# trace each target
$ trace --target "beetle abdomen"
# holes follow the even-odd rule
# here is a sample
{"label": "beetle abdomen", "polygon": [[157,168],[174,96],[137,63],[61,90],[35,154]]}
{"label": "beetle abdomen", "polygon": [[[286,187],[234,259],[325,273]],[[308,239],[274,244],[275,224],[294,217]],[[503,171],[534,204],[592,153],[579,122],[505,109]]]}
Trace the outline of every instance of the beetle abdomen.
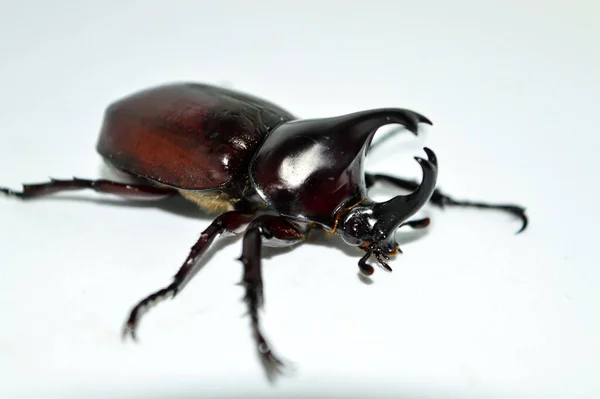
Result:
{"label": "beetle abdomen", "polygon": [[163,184],[183,189],[198,190],[225,188],[243,181],[253,154],[262,143],[267,133],[283,122],[294,119],[290,113],[266,101],[235,91],[199,84],[182,83],[160,86],[139,92],[124,98],[113,104],[107,109],[97,148],[98,152],[111,164],[120,169]]}

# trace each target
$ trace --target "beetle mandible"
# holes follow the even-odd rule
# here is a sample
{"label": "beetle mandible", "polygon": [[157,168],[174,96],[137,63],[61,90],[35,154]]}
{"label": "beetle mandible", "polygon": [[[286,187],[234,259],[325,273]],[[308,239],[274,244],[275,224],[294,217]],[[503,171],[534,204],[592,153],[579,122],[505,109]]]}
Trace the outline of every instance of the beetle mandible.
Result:
{"label": "beetle mandible", "polygon": [[[425,116],[407,109],[393,108],[373,109],[334,117],[317,119],[299,119],[284,109],[266,100],[233,90],[198,83],[176,83],[153,87],[122,98],[107,108],[96,149],[108,164],[133,178],[134,183],[87,179],[55,180],[40,184],[24,184],[22,192],[0,187],[0,192],[23,199],[38,197],[66,190],[91,189],[128,198],[160,199],[172,196],[181,196],[196,203],[202,210],[219,214],[202,233],[170,284],[142,300],[130,311],[122,335],[136,340],[136,330],[142,315],[154,303],[177,295],[196,272],[197,262],[218,235],[243,233],[242,245],[243,285],[257,351],[269,378],[278,375],[284,364],[273,352],[261,330],[259,310],[263,304],[263,282],[261,268],[261,246],[290,246],[304,240],[311,229],[322,229],[336,234],[346,243],[365,252],[358,262],[359,271],[370,276],[375,269],[367,262],[373,255],[383,270],[392,270],[386,261],[400,252],[394,234],[399,227],[423,228],[429,224],[429,218],[415,220],[410,218],[427,202],[439,207],[454,206],[496,209],[508,212],[522,219],[521,233],[529,223],[523,207],[510,204],[491,204],[453,199],[436,188],[438,161],[432,149],[423,148],[427,158],[415,157],[424,174],[420,182],[382,174],[371,174],[364,171],[364,161],[376,131],[384,125],[399,124],[416,135],[419,123],[432,124]],[[375,202],[368,197],[368,189],[378,181],[412,192],[407,195],[399,195],[385,202]]]}

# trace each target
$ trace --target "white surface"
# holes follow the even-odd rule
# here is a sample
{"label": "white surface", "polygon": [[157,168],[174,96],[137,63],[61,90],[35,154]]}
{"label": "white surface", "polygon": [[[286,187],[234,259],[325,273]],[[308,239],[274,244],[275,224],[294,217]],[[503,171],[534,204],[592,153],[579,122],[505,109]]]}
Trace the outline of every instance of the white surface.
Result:
{"label": "white surface", "polygon": [[266,289],[265,329],[278,354],[296,363],[297,373],[269,387],[255,357],[240,288],[239,240],[221,249],[177,300],[158,306],[142,321],[139,345],[122,343],[118,332],[129,308],[140,298],[167,283],[209,219],[149,205],[141,208],[85,191],[25,203],[0,197],[0,398],[65,398],[320,397],[487,398],[600,398],[598,309],[600,274],[597,261],[598,111],[600,84],[598,1],[474,1],[372,2],[354,7],[345,2],[220,2],[138,1],[3,3],[0,14],[0,184],[16,188],[23,182],[42,182],[48,177],[101,177],[101,161],[94,149],[104,107],[116,98],[157,83],[186,80],[225,84],[267,98],[304,117],[329,116],[379,106],[411,107],[432,119],[435,125],[418,139],[405,133],[371,155],[369,169],[418,177],[419,168],[412,158],[426,144],[435,150],[440,160],[440,186],[455,197],[523,203],[532,219],[529,231],[515,237],[518,222],[503,214],[470,210],[424,210],[434,218],[428,234],[415,240],[410,232],[399,233],[404,254],[392,262],[393,274],[377,270],[370,286],[357,279],[358,254],[327,247],[325,239],[288,251],[271,252],[263,264]]}

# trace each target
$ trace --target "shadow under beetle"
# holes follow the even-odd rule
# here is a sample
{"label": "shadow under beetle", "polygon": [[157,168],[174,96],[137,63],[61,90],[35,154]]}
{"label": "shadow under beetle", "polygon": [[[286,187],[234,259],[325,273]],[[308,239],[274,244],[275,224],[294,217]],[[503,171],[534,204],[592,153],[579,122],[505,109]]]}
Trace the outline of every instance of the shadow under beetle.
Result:
{"label": "shadow under beetle", "polygon": [[[257,350],[268,377],[272,378],[282,371],[283,364],[273,352],[260,328],[259,311],[263,303],[263,282],[261,270],[261,246],[289,246],[304,240],[311,229],[321,229],[337,234],[344,242],[365,252],[357,264],[362,274],[371,275],[375,269],[367,262],[373,256],[382,268],[392,271],[386,260],[400,252],[394,234],[399,227],[424,228],[430,223],[428,218],[417,220],[409,219],[428,201],[437,206],[462,206],[503,210],[521,218],[521,232],[528,226],[524,208],[518,206],[454,200],[436,189],[438,163],[433,150],[423,148],[427,158],[416,157],[424,175],[421,182],[380,174],[365,173],[363,164],[376,130],[385,125],[397,123],[417,135],[419,123],[432,124],[427,118],[410,110],[395,108],[375,109],[322,119],[299,119],[273,103],[239,92],[203,84],[181,83],[154,87],[120,99],[107,108],[96,148],[108,164],[134,178],[134,183],[84,179],[56,180],[41,184],[25,184],[21,192],[0,188],[6,194],[26,199],[68,190],[89,189],[131,198],[159,199],[179,195],[198,204],[204,210],[219,214],[200,236],[170,285],[151,294],[132,309],[123,329],[123,335],[134,339],[141,316],[150,306],[163,299],[176,296],[195,273],[197,262],[218,235],[243,233],[241,261],[243,265],[243,286]],[[368,197],[367,189],[377,182],[384,182],[413,192],[376,203]]]}

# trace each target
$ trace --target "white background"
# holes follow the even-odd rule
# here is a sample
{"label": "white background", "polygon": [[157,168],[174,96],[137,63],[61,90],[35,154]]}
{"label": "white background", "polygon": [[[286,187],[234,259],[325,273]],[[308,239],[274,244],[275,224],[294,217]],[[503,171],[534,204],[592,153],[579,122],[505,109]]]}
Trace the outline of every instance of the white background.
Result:
{"label": "white background", "polygon": [[[218,245],[207,265],[179,297],[154,309],[141,323],[139,344],[121,342],[119,332],[131,304],[169,281],[210,219],[183,202],[137,205],[94,193],[75,192],[24,203],[0,197],[0,398],[145,398],[246,397],[541,398],[599,398],[600,325],[598,316],[600,273],[597,260],[598,110],[600,83],[600,4],[596,1],[424,1],[316,2],[147,1],[27,1],[0,4],[0,184],[12,187],[58,178],[103,176],[102,162],[94,149],[105,105],[120,97],[159,83],[186,80],[228,85],[274,101],[301,117],[324,117],[375,107],[407,107],[423,113],[435,123],[418,138],[404,132],[370,155],[368,169],[419,178],[419,168],[412,158],[426,145],[436,150],[440,164],[439,186],[456,197],[525,204],[532,224],[523,235],[513,235],[520,223],[501,213],[472,210],[425,208],[434,221],[428,233],[398,232],[404,254],[392,262],[393,274],[377,269],[369,285],[357,278],[359,251],[344,248],[336,239],[321,238],[290,251],[268,251],[264,266],[266,290],[265,329],[277,353],[296,364],[296,372],[273,387],[267,383],[255,355],[242,297],[239,240]],[[379,189],[377,198],[389,198],[395,191]]]}

